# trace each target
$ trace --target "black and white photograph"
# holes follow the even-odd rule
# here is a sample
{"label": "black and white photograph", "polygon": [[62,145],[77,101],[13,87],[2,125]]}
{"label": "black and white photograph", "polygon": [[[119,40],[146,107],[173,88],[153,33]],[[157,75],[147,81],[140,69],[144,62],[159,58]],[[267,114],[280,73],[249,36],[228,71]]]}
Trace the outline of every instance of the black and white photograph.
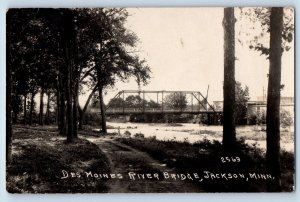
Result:
{"label": "black and white photograph", "polygon": [[296,10],[292,7],[113,7],[75,8],[9,8],[6,13],[6,192],[17,194],[63,193],[155,193],[294,192],[296,171],[295,166],[295,36],[294,18]]}

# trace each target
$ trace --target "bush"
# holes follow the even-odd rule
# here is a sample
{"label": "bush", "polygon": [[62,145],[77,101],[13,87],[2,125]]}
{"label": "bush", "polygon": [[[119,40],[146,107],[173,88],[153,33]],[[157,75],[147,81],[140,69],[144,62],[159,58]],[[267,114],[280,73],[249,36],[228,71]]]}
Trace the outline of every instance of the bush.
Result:
{"label": "bush", "polygon": [[156,140],[156,136],[154,135],[155,136],[150,136],[148,139],[151,141],[155,141]]}
{"label": "bush", "polygon": [[280,123],[283,128],[285,128],[290,127],[293,123],[293,119],[289,111],[285,110],[282,110],[280,114]]}
{"label": "bush", "polygon": [[137,133],[133,136],[136,138],[144,138],[145,137],[143,133],[142,135],[141,131],[140,133]]}
{"label": "bush", "polygon": [[124,136],[128,138],[132,137],[131,136],[131,133],[130,132],[126,130],[124,133]]}

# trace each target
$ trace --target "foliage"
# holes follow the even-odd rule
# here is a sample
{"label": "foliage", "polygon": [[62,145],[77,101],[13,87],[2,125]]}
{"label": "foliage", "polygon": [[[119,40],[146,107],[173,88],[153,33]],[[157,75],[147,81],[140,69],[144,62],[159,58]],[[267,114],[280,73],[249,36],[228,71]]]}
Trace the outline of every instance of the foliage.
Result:
{"label": "foliage", "polygon": [[[70,89],[72,103],[68,108],[74,104],[75,109],[77,108],[78,92],[84,93],[85,89],[91,89],[93,93],[100,88],[96,85],[100,85],[103,88],[113,87],[118,80],[124,81],[134,76],[139,86],[141,83],[146,84],[150,78],[151,71],[145,60],[140,58],[136,55],[135,46],[138,40],[136,35],[124,26],[128,16],[126,9],[120,8],[89,8],[87,9],[10,9],[9,11],[12,17],[8,19],[9,33],[8,34],[10,43],[8,47],[11,58],[8,64],[12,70],[12,90],[13,110],[16,115],[22,110],[22,98],[29,93],[34,95],[42,88],[46,93],[49,89],[56,97],[68,92],[66,89]],[[71,15],[68,24],[75,29],[72,38],[70,34],[64,34],[69,31],[65,25],[67,13]],[[69,75],[73,82],[70,86],[65,84]],[[62,104],[66,101],[61,101],[55,104],[57,105],[56,109],[60,109]],[[77,118],[77,111],[73,109],[73,119]],[[86,109],[85,107],[79,115],[83,116]],[[72,55],[65,54],[68,50]],[[71,67],[70,71],[67,69]]]}
{"label": "foliage", "polygon": [[245,122],[247,114],[247,103],[250,99],[249,94],[249,90],[248,86],[245,86],[243,90],[243,88],[240,82],[237,81],[235,87],[236,106],[235,109],[235,118],[236,124],[245,124]]}
{"label": "foliage", "polygon": [[187,100],[186,95],[179,92],[179,93],[177,92],[173,92],[175,93],[171,93],[165,97],[165,101],[164,101],[167,106],[174,109],[178,109],[182,110],[186,108],[187,106]]}
{"label": "foliage", "polygon": [[9,49],[8,54],[10,54],[10,61],[7,61],[7,64],[12,71],[12,81],[13,91],[12,95],[13,105],[13,110],[17,115],[20,111],[21,101],[20,97],[22,94],[25,98],[28,93],[35,94],[37,93],[38,89],[42,87],[46,89],[54,88],[56,84],[56,67],[60,62],[61,64],[60,49],[58,48],[56,34],[58,33],[52,32],[51,27],[48,26],[44,19],[39,16],[39,9],[10,9],[8,12],[9,17],[7,24],[9,26]]}
{"label": "foliage", "polygon": [[160,106],[159,104],[152,100],[148,101],[147,100],[143,100],[140,95],[131,95],[125,98],[127,99],[123,100],[121,97],[113,98],[108,102],[107,106],[118,108],[124,107],[139,108],[143,107],[144,104],[145,108],[159,108]]}
{"label": "foliage", "polygon": [[78,22],[79,36],[83,36],[79,47],[80,51],[80,56],[86,59],[85,65],[88,67],[82,73],[82,77],[89,77],[89,85],[95,85],[99,82],[104,87],[114,86],[115,82],[119,79],[122,81],[126,80],[131,76],[138,76],[142,82],[147,82],[150,70],[145,60],[140,60],[138,56],[133,54],[135,51],[133,50],[138,39],[136,35],[125,27],[124,25],[128,16],[126,9],[120,8],[97,8],[93,9],[86,9],[78,10],[79,15],[78,18]]}
{"label": "foliage", "polygon": [[266,124],[266,112],[263,108],[262,110],[253,112],[250,116],[249,114],[249,117],[246,117],[249,119],[249,123],[250,125],[261,124]]}
{"label": "foliage", "polygon": [[286,110],[281,110],[280,115],[280,123],[283,128],[289,127],[293,124],[293,120],[292,116],[290,112]]}
{"label": "foliage", "polygon": [[140,138],[141,139],[145,138],[144,133],[143,135],[140,131],[140,133],[137,133],[133,136],[136,138]]}
{"label": "foliage", "polygon": [[124,103],[123,99],[121,98],[112,98],[108,103],[107,105],[111,107],[122,107]]}
{"label": "foliage", "polygon": [[[263,55],[269,56],[269,44],[270,24],[270,20],[271,8],[265,7],[249,8],[243,7],[245,8],[240,8],[239,19],[242,22],[241,27],[242,31],[239,32],[240,38],[244,38],[247,39],[246,42],[240,39],[239,38],[239,42],[243,45],[245,42],[249,47],[249,48],[259,52]],[[291,43],[294,38],[294,9],[291,7],[285,7],[284,10],[283,22],[282,43],[282,51],[289,51],[292,45]],[[242,26],[246,26],[245,28]],[[249,37],[251,34],[251,38]],[[244,30],[247,29],[247,31]]]}
{"label": "foliage", "polygon": [[140,108],[144,105],[146,104],[146,100],[144,100],[138,95],[132,95],[128,96],[125,100],[125,106],[128,107],[135,107]]}

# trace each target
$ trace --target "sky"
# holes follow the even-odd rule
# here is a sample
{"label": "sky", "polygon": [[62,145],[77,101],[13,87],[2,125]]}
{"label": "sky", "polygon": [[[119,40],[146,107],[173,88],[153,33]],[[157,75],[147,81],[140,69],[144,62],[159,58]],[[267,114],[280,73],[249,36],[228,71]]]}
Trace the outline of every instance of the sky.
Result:
{"label": "sky", "polygon": [[[176,90],[181,91],[185,90],[194,91],[199,91],[205,95],[209,84],[209,90],[208,101],[223,100],[223,41],[224,43],[222,22],[223,18],[223,8],[197,8],[127,8],[130,15],[126,23],[126,27],[135,33],[139,38],[139,42],[137,46],[138,54],[141,58],[145,58],[152,72],[150,81],[148,85],[142,87],[142,90]],[[249,45],[248,40],[260,31],[260,25],[251,23],[244,19],[242,20],[238,17],[240,12],[239,9],[235,9],[235,14],[237,21],[235,25],[236,33],[236,70],[235,72],[236,80],[249,87],[249,91],[251,100],[257,100],[257,96],[263,96],[263,87],[266,93],[267,85],[267,76],[269,68],[269,61],[258,52],[249,49]],[[282,82],[285,86],[281,93],[284,96],[294,96],[294,47],[292,46],[291,50],[283,53],[282,60]],[[133,78],[126,83],[118,82],[114,89],[108,89],[105,98],[106,104],[118,91],[125,90],[136,90],[139,88]],[[269,35],[265,35],[264,41],[268,43]],[[255,27],[251,32],[250,27]],[[245,35],[250,32],[250,36]],[[82,104],[84,99],[80,99]]]}

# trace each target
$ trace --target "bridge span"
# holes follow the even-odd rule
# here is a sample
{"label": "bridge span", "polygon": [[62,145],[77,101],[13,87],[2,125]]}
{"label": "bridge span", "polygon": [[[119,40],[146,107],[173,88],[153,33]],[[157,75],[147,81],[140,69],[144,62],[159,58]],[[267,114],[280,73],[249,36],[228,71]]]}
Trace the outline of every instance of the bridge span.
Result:
{"label": "bridge span", "polygon": [[[120,115],[143,114],[204,114],[211,115],[216,114],[221,115],[222,111],[215,110],[214,106],[209,103],[207,99],[201,92],[197,91],[169,91],[161,90],[163,91],[141,90],[122,90],[117,93],[111,100],[106,107],[105,113],[108,115]],[[185,104],[180,104],[183,102]]]}

